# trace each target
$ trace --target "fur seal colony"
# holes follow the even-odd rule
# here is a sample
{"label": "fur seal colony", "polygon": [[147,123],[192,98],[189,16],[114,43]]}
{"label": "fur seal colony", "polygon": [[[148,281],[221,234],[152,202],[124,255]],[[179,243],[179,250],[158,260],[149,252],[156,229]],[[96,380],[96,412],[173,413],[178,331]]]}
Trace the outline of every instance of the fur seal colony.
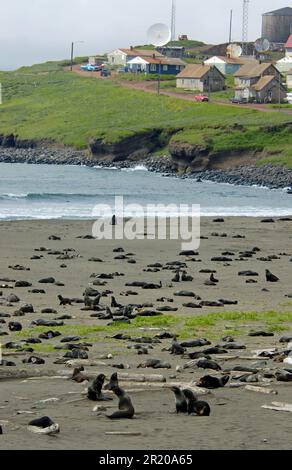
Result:
{"label": "fur seal colony", "polygon": [[[33,245],[29,237],[25,240],[18,235],[10,234],[13,247],[23,243],[22,256],[17,252],[8,264],[4,250],[0,246],[0,331],[3,355],[0,364],[0,378],[19,377],[16,381],[3,382],[12,394],[17,383],[17,395],[26,397],[27,406],[13,403],[7,389],[0,401],[0,439],[14,436],[14,424],[27,427],[36,434],[55,435],[59,441],[69,428],[73,405],[81,414],[79,426],[88,420],[92,430],[108,422],[109,430],[115,429],[115,421],[125,420],[125,424],[143,429],[144,425],[154,428],[154,416],[159,415],[159,420],[183,427],[187,432],[196,427],[189,423],[198,419],[212,428],[221,411],[233,421],[236,401],[249,400],[250,394],[245,388],[248,384],[268,390],[269,386],[281,395],[281,385],[290,387],[292,383],[292,362],[291,358],[292,322],[290,315],[292,256],[285,243],[274,244],[275,227],[285,237],[291,222],[277,221],[270,225],[265,223],[265,241],[259,241],[260,221],[255,222],[254,236],[250,237],[245,223],[239,227],[223,221],[225,237],[215,235],[210,221],[199,251],[179,251],[178,244],[155,251],[146,246],[144,255],[138,244],[126,242],[123,248],[114,243],[99,246],[91,236],[77,236],[84,231],[82,224],[72,232],[62,224],[60,232],[53,228],[57,235],[48,240],[48,232]],[[265,404],[261,396],[252,403],[253,412]],[[26,383],[27,393],[20,380],[35,375],[39,379]],[[68,373],[68,380],[57,380],[58,372]],[[283,303],[283,321],[277,313]],[[49,379],[42,377],[47,371],[55,375]],[[29,421],[25,413],[33,413],[35,419]],[[256,312],[269,312],[267,319]],[[67,269],[60,266],[65,258]],[[62,416],[62,405],[68,414]],[[175,409],[175,416],[168,416]],[[288,330],[281,334],[283,326]]]}

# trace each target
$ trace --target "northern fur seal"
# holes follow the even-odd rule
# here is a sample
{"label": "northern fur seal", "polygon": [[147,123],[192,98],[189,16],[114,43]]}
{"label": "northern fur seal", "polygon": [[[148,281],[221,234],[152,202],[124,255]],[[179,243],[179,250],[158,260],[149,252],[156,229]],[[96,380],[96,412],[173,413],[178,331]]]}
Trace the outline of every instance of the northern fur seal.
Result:
{"label": "northern fur seal", "polygon": [[78,383],[83,383],[84,381],[88,381],[88,378],[83,374],[81,373],[84,371],[84,367],[82,366],[81,366],[74,369],[73,374],[71,380],[72,380]]}
{"label": "northern fur seal", "polygon": [[210,407],[208,403],[204,401],[199,401],[195,395],[191,390],[185,389],[187,390],[183,390],[183,394],[187,400],[187,411],[189,415],[194,414],[198,416],[209,416],[211,411]]}
{"label": "northern fur seal", "polygon": [[175,395],[176,403],[176,410],[177,414],[180,413],[187,413],[188,409],[188,405],[187,402],[186,397],[183,392],[179,387],[173,386],[171,389]]}
{"label": "northern fur seal", "polygon": [[60,428],[59,424],[54,423],[51,418],[50,418],[46,416],[41,418],[40,418],[30,421],[28,428],[31,431],[37,433],[50,435],[59,433],[60,432]]}
{"label": "northern fur seal", "polygon": [[10,322],[8,326],[10,331],[13,332],[18,332],[22,330],[22,325],[20,323],[16,322]]}
{"label": "northern fur seal", "polygon": [[266,278],[267,282],[269,282],[274,283],[279,281],[279,278],[273,274],[268,270],[266,270]]}
{"label": "northern fur seal", "polygon": [[112,398],[104,396],[102,392],[102,388],[104,383],[105,377],[104,373],[97,376],[97,377],[88,388],[87,396],[89,400],[94,401],[108,401],[112,400]]}
{"label": "northern fur seal", "polygon": [[132,419],[135,413],[135,411],[131,400],[124,390],[119,387],[113,387],[112,390],[115,395],[119,398],[119,411],[116,412],[111,415],[107,415],[107,418],[115,420],[116,419]]}
{"label": "northern fur seal", "polygon": [[60,306],[72,305],[72,300],[68,298],[64,298],[62,295],[58,295],[59,303],[60,301]]}
{"label": "northern fur seal", "polygon": [[209,389],[213,389],[220,388],[224,387],[228,382],[229,381],[229,377],[230,376],[226,375],[220,378],[208,375],[199,379],[198,383],[197,381],[197,386]]}
{"label": "northern fur seal", "polygon": [[114,388],[118,388],[119,386],[118,378],[118,374],[117,373],[113,373],[110,378],[110,382],[109,383],[105,385],[104,389],[112,391]]}

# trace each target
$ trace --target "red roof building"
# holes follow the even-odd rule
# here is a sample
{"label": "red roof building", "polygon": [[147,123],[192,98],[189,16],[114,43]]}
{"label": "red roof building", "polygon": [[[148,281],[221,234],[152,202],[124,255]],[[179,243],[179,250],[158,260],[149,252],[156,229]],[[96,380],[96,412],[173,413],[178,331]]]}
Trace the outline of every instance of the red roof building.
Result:
{"label": "red roof building", "polygon": [[288,40],[285,45],[285,48],[288,49],[292,49],[292,34],[291,34],[288,39]]}

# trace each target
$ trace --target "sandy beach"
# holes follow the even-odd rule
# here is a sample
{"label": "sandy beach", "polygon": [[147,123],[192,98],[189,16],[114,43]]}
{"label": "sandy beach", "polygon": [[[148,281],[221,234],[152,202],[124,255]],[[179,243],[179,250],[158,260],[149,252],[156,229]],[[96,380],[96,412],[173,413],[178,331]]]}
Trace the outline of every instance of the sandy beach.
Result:
{"label": "sandy beach", "polygon": [[[292,336],[292,220],[275,218],[273,223],[264,223],[258,218],[225,217],[224,222],[214,222],[213,218],[203,218],[201,229],[201,244],[197,254],[186,256],[181,255],[181,241],[138,240],[100,241],[83,238],[91,233],[92,221],[20,221],[0,223],[0,315],[0,329],[3,359],[15,362],[15,367],[0,366],[0,423],[3,427],[0,443],[1,449],[254,449],[291,449],[291,416],[289,412],[274,411],[261,408],[274,402],[291,403],[291,383],[277,382],[274,373],[290,366],[273,358],[257,358],[255,350],[277,348],[282,351],[288,345],[278,342],[282,336]],[[78,384],[68,379],[73,370],[59,360],[69,351],[61,340],[68,335],[78,337],[73,343],[88,343],[85,371],[93,376],[103,372],[108,379],[113,372],[146,375],[163,375],[167,382],[150,386],[122,380],[122,387],[129,391],[136,411],[135,419],[112,422],[92,411],[96,404],[86,399],[86,383]],[[196,367],[183,369],[190,359],[185,356],[169,354],[172,339],[163,339],[146,345],[149,354],[137,354],[137,349],[131,348],[139,337],[155,338],[162,331],[178,334],[178,342],[206,337],[213,346],[224,345],[223,337],[230,336],[246,348],[211,357],[221,365],[221,372]],[[167,387],[168,383],[189,384],[208,374],[221,377],[227,368],[230,373],[230,381],[224,388],[208,391],[204,398],[211,406],[211,417],[191,417],[173,414],[175,410],[174,394]],[[111,307],[112,294],[121,306],[136,304],[139,315],[128,324],[98,319],[93,310],[84,310],[84,304],[73,301],[71,305],[59,306],[58,294],[70,299],[82,299],[86,289],[91,287],[103,294],[100,303],[104,308]],[[61,426],[61,432],[57,437],[35,436],[26,429],[30,419],[48,415]],[[278,392],[277,396],[246,390],[247,383],[238,379],[246,373],[233,370],[238,365],[257,369],[257,380],[250,384]],[[193,280],[177,283],[173,281],[177,267],[167,264],[176,261],[186,264],[182,267]],[[140,364],[154,358],[169,363],[170,369],[139,368]],[[46,331],[60,331],[60,336],[34,344],[23,342],[30,338],[37,338]],[[39,319],[63,321],[63,326],[36,326],[31,323]],[[137,281],[152,283],[162,288],[148,289],[125,285]],[[45,360],[44,365],[22,364],[33,354]],[[12,321],[20,322],[23,328],[20,332],[9,332],[8,323]],[[153,317],[142,316],[145,310],[157,311],[166,306],[171,308]],[[14,314],[27,304],[32,305],[34,312],[19,316]],[[7,379],[8,374],[26,370],[28,378]],[[110,412],[117,409],[116,397],[109,403],[98,403]],[[266,268],[280,279],[275,283],[267,282],[265,272]],[[113,436],[105,433],[122,431],[139,434],[134,436]],[[249,336],[250,332],[266,331],[274,336]],[[210,270],[219,282],[207,286],[210,275]],[[25,281],[32,285],[16,288],[16,281]],[[113,339],[119,332],[128,335],[128,339]],[[176,296],[179,291],[189,291],[193,296]],[[4,346],[11,341],[16,343],[17,348],[8,349]],[[10,294],[15,294],[20,301],[8,302]],[[38,281],[51,277],[55,282],[43,284]],[[48,377],[30,377],[35,370]],[[114,274],[112,279],[101,279],[100,274]],[[207,348],[187,348],[186,354]],[[205,306],[204,302],[217,302],[215,306]],[[56,313],[43,313],[43,309],[52,309]],[[52,397],[58,400],[39,403]],[[32,293],[36,288],[46,293]],[[195,303],[198,309],[185,305]],[[244,271],[254,275],[238,275]],[[99,360],[101,365],[89,365]],[[114,366],[124,364],[123,370]],[[223,261],[212,260],[223,256]],[[33,353],[22,349],[33,348]],[[65,315],[72,318],[60,320]]]}

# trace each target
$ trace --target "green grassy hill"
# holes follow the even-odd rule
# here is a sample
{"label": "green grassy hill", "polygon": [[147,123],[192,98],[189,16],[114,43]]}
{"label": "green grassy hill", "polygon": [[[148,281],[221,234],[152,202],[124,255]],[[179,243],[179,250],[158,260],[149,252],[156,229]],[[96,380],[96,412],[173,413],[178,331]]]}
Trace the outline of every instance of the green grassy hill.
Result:
{"label": "green grassy hill", "polygon": [[[63,71],[59,64],[50,63],[29,68],[23,68],[15,72],[1,72],[0,76],[3,92],[3,103],[0,107],[0,134],[6,135],[12,133],[23,139],[52,139],[56,142],[81,148],[86,148],[90,138],[103,138],[105,142],[115,142],[144,131],[155,129],[162,129],[180,132],[178,139],[191,143],[199,138],[215,139],[220,148],[231,148],[240,144],[243,148],[257,147],[259,141],[261,147],[277,149],[278,153],[274,158],[279,161],[283,150],[283,163],[290,163],[290,133],[283,135],[283,130],[276,130],[272,139],[267,139],[262,128],[292,121],[292,117],[283,113],[269,112],[264,113],[249,109],[203,103],[199,104],[165,96],[158,96],[141,91],[124,88],[109,80],[103,80],[81,77],[73,73]],[[234,133],[233,127],[235,123],[244,127],[244,132]]]}

